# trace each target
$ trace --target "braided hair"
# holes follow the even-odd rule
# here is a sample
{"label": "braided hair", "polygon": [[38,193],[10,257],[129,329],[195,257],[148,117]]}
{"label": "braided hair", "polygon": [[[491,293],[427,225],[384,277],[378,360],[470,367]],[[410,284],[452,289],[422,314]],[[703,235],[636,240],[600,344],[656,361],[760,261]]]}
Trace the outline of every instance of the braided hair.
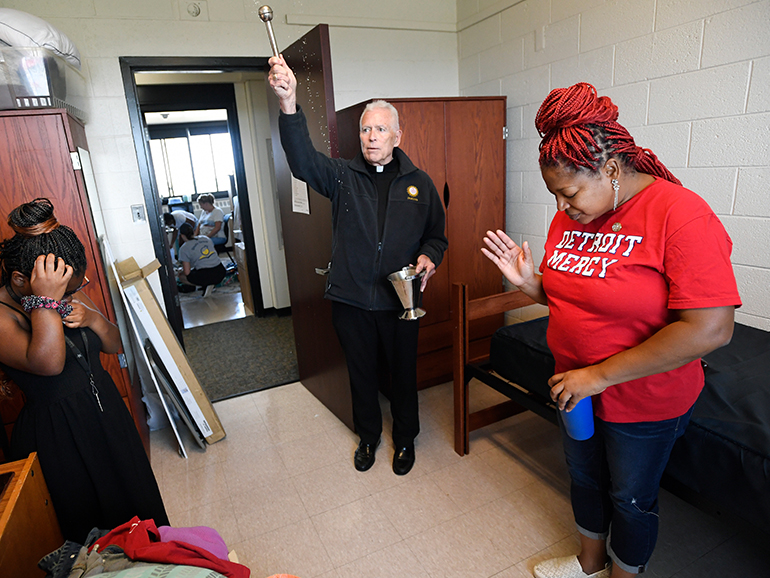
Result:
{"label": "braided hair", "polygon": [[624,127],[617,122],[618,107],[606,96],[598,97],[595,87],[587,83],[578,83],[570,87],[552,90],[540,107],[535,119],[535,125],[541,137],[539,162],[541,166],[551,166],[563,164],[596,172],[612,157],[617,157],[628,167],[637,171],[656,176],[677,184],[682,184],[663,164],[651,150],[637,146],[633,138]]}
{"label": "braided hair", "polygon": [[0,261],[2,261],[2,285],[6,285],[10,280],[11,272],[16,271],[30,277],[38,256],[52,254],[63,259],[66,264],[71,266],[75,275],[84,274],[87,268],[85,248],[72,229],[59,223],[54,214],[54,208],[49,199],[38,198],[15,208],[9,215],[7,222],[14,232],[14,236],[0,243]]}

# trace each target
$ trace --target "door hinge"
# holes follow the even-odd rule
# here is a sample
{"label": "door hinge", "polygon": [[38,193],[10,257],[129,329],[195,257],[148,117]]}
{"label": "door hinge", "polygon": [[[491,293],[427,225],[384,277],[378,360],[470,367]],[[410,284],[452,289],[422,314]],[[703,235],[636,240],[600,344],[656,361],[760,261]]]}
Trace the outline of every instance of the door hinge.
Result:
{"label": "door hinge", "polygon": [[506,140],[508,139],[509,133],[508,128],[507,126],[503,126],[503,139]]}
{"label": "door hinge", "polygon": [[82,168],[81,161],[78,153],[76,152],[70,152],[73,168],[73,170],[81,170]]}

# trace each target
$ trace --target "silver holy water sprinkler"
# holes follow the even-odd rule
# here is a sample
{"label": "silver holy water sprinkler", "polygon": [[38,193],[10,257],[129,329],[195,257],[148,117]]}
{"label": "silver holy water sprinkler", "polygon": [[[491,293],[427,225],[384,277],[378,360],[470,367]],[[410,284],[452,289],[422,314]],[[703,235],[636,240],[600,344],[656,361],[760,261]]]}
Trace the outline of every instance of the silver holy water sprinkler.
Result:
{"label": "silver holy water sprinkler", "polygon": [[274,56],[280,56],[271,22],[273,17],[273,12],[270,6],[264,5],[258,9],[258,14],[261,20],[265,23],[273,55]]}

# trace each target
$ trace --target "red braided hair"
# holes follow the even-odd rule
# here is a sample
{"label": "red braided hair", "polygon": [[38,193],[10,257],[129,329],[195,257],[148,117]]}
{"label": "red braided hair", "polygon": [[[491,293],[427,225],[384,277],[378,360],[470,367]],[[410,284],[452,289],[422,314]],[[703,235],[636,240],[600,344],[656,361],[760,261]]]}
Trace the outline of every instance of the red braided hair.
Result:
{"label": "red braided hair", "polygon": [[606,96],[598,97],[596,89],[589,83],[579,83],[569,87],[552,90],[542,104],[535,118],[535,125],[541,137],[539,162],[541,166],[564,164],[576,167],[583,167],[595,172],[599,170],[610,157],[617,156],[629,167],[640,172],[656,176],[677,184],[682,184],[663,164],[651,150],[638,147],[626,129],[617,122],[619,108]]}

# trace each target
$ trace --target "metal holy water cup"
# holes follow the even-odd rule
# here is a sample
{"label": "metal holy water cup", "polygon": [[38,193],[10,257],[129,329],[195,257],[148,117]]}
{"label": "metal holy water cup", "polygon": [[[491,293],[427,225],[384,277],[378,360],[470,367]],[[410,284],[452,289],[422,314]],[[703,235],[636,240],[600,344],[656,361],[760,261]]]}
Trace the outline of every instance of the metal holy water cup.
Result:
{"label": "metal holy water cup", "polygon": [[405,310],[399,317],[399,319],[406,320],[416,320],[426,314],[425,310],[420,307],[422,294],[420,288],[425,271],[424,270],[417,274],[415,266],[409,266],[388,275],[387,279],[391,282]]}

